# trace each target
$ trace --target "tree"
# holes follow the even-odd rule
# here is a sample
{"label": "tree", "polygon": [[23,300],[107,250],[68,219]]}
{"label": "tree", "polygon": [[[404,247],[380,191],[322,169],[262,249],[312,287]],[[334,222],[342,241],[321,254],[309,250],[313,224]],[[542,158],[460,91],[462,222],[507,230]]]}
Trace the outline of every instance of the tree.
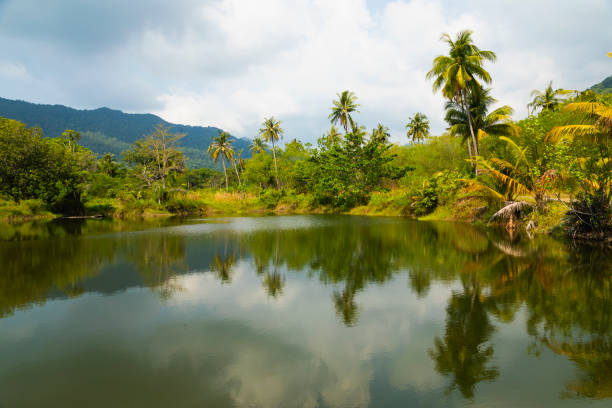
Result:
{"label": "tree", "polygon": [[352,112],[358,112],[357,109],[360,105],[356,103],[357,97],[353,92],[346,90],[341,93],[337,93],[338,99],[333,101],[332,113],[328,116],[332,124],[340,123],[340,125],[344,127],[346,133],[348,133],[348,127],[350,124],[351,129],[355,130],[356,126],[350,114]]}
{"label": "tree", "polygon": [[[511,107],[506,105],[496,109],[489,113],[489,106],[498,101],[490,95],[490,89],[486,89],[479,87],[475,87],[469,97],[469,110],[472,114],[473,128],[477,135],[479,141],[488,135],[501,136],[509,136],[516,135],[518,131],[516,127],[512,122],[511,115],[514,111]],[[466,143],[470,136],[469,120],[462,106],[454,101],[448,101],[445,106],[446,112],[445,120],[450,125],[449,132],[452,136],[460,136]],[[472,157],[470,144],[467,143],[469,153]]]}
{"label": "tree", "polygon": [[423,113],[417,112],[413,117],[409,118],[409,122],[406,126],[407,130],[408,128],[407,134],[408,138],[413,142],[423,141],[427,137],[429,136],[430,124],[428,118]]}
{"label": "tree", "polygon": [[486,83],[491,83],[490,74],[482,67],[485,60],[496,61],[496,54],[491,51],[480,50],[473,42],[471,37],[473,32],[469,30],[459,32],[455,41],[447,34],[442,35],[441,40],[446,42],[450,47],[449,55],[440,55],[434,59],[432,69],[425,75],[429,79],[434,79],[433,88],[434,92],[441,90],[444,97],[450,100],[454,100],[462,107],[468,118],[468,124],[473,145],[474,155],[479,156],[478,144],[473,126],[471,113],[468,107],[468,95],[475,85],[479,85],[478,78]]}
{"label": "tree", "polygon": [[258,153],[265,152],[268,146],[264,143],[263,139],[259,136],[256,136],[253,140],[252,144],[249,146],[249,150],[251,151],[253,155]]}
{"label": "tree", "polygon": [[565,106],[562,111],[569,114],[573,123],[561,126],[557,126],[548,132],[546,141],[550,143],[558,143],[565,140],[574,141],[587,146],[587,157],[578,157],[574,162],[580,168],[581,178],[580,183],[582,192],[573,204],[568,214],[568,227],[571,234],[590,232],[598,233],[602,237],[612,231],[612,160],[611,156],[612,132],[612,106],[597,102],[574,102]]}
{"label": "tree", "polygon": [[389,142],[390,136],[390,132],[389,128],[380,123],[372,131],[372,138],[378,139],[381,143],[385,144]]}
{"label": "tree", "polygon": [[342,140],[342,136],[341,134],[334,125],[332,125],[325,135],[325,136],[330,144],[337,144],[341,142]]}
{"label": "tree", "polygon": [[552,85],[552,81],[550,81],[544,91],[543,93],[538,90],[533,90],[531,94],[533,98],[532,102],[527,105],[528,115],[530,107],[533,114],[537,108],[541,108],[542,111],[549,110],[554,110],[560,104],[562,100],[559,96],[568,94],[574,92],[572,91],[563,89],[559,88],[560,89],[553,90]]}
{"label": "tree", "polygon": [[160,204],[162,200],[166,198],[167,180],[170,175],[177,172],[182,172],[185,167],[185,160],[183,154],[178,148],[179,144],[179,140],[183,138],[186,134],[170,133],[170,127],[160,123],[154,127],[154,131],[149,135],[133,143],[132,148],[124,153],[124,159],[136,165],[135,170],[139,178],[143,180],[148,187],[155,187],[158,191],[157,200]]}
{"label": "tree", "polygon": [[234,152],[231,141],[230,136],[227,132],[219,131],[219,135],[213,138],[211,143],[206,151],[212,156],[214,162],[216,163],[220,155],[222,160],[223,168],[225,177],[226,191],[228,190],[228,179],[226,167],[225,160],[229,161],[233,159]]}
{"label": "tree", "polygon": [[71,151],[75,151],[77,145],[81,138],[81,134],[78,132],[70,129],[66,129],[62,134],[61,137],[66,143]]}
{"label": "tree", "polygon": [[275,142],[283,138],[284,130],[280,126],[280,121],[275,119],[272,115],[272,117],[265,119],[259,132],[261,137],[267,142],[271,142],[274,160],[275,172],[275,176],[277,188],[281,188],[280,187],[278,176],[278,170],[276,157],[276,153]]}
{"label": "tree", "polygon": [[81,198],[84,183],[88,175],[88,163],[93,160],[93,154],[88,150],[79,146],[69,146],[60,139],[44,138],[41,129],[36,127],[28,128],[25,124],[12,120],[0,117],[0,196],[5,196],[16,201],[31,199],[39,199],[53,211],[64,213],[80,213],[83,209]]}

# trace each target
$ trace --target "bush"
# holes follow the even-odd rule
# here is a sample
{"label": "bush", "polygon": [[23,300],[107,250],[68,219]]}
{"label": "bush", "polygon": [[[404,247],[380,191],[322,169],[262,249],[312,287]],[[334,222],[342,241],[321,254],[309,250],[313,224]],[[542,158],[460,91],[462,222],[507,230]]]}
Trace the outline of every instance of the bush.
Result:
{"label": "bush", "polygon": [[189,214],[193,214],[205,212],[205,208],[201,203],[197,201],[184,196],[177,196],[168,200],[165,204],[165,209],[174,214],[185,215]]}
{"label": "bush", "polygon": [[584,193],[578,196],[577,200],[571,202],[571,209],[567,213],[564,220],[566,230],[570,236],[574,237],[587,234],[591,235],[595,238],[605,238],[608,234],[612,233],[612,209],[609,200],[602,190],[591,193]]}
{"label": "bush", "polygon": [[271,189],[267,189],[259,196],[259,200],[265,208],[272,209],[276,207],[283,196],[283,192],[281,190]]}

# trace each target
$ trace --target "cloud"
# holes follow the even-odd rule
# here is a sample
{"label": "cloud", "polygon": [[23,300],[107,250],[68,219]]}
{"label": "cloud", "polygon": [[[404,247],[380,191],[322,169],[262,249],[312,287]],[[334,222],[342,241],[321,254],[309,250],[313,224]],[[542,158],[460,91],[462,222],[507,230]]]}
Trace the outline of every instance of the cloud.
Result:
{"label": "cloud", "polygon": [[579,4],[545,0],[536,3],[505,0],[494,3],[477,0],[458,3],[440,0],[383,1],[263,0],[256,2],[229,0],[134,1],[127,3],[117,0],[103,2],[64,0],[43,3],[32,0],[6,0],[0,3],[0,41],[7,62],[0,63],[0,83],[7,97],[90,108],[104,105],[134,112],[153,111],[168,120],[181,123],[220,126],[239,136],[253,137],[264,117],[274,115],[282,120],[288,137],[312,142],[327,129],[329,108],[336,93],[349,88],[359,96],[360,111],[355,120],[371,129],[380,121],[391,128],[394,141],[405,142],[404,125],[411,114],[421,110],[431,118],[433,131],[440,134],[444,127],[441,95],[434,95],[425,76],[435,56],[447,51],[439,39],[441,32],[455,33],[467,27],[475,31],[474,39],[481,48],[497,51],[498,62],[487,66],[493,77],[493,93],[501,103],[515,107],[517,117],[523,117],[531,90],[543,88],[550,79],[559,87],[583,89],[611,74],[607,39],[612,38],[612,3],[604,0],[584,0]]}

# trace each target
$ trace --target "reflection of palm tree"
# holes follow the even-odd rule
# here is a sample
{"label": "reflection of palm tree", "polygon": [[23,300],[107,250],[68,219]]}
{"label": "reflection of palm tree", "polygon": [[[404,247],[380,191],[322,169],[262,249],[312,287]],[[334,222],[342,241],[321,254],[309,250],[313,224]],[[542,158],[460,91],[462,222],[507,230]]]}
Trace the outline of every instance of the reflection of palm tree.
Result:
{"label": "reflection of palm tree", "polygon": [[211,271],[215,272],[222,283],[231,283],[231,279],[232,269],[235,263],[235,257],[231,254],[227,256],[223,259],[217,253],[214,258],[213,262],[210,266]]}
{"label": "reflection of palm tree", "polygon": [[274,271],[275,272],[269,272],[265,274],[263,284],[267,291],[268,295],[274,298],[281,294],[285,285],[286,280],[284,276],[278,272]]}
{"label": "reflection of palm tree", "polygon": [[355,301],[355,290],[347,285],[342,292],[334,291],[333,298],[337,315],[340,317],[346,326],[352,326],[356,324],[358,317],[358,307]]}
{"label": "reflection of palm tree", "polygon": [[493,354],[493,348],[486,344],[494,330],[489,320],[485,306],[481,300],[479,289],[472,289],[460,294],[453,294],[447,310],[446,330],[444,340],[436,337],[434,347],[429,352],[436,365],[436,370],[444,375],[452,375],[453,381],[449,388],[451,392],[456,386],[465,398],[473,398],[475,385],[483,381],[493,381],[499,374],[498,369],[487,366]]}

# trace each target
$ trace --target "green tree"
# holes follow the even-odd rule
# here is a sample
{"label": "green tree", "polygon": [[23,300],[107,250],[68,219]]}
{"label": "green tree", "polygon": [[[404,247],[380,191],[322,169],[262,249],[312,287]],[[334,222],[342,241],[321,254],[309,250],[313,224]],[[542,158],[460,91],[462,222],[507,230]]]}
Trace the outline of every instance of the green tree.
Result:
{"label": "green tree", "polygon": [[417,112],[413,117],[409,118],[409,122],[406,126],[407,130],[408,128],[407,134],[408,138],[414,143],[415,142],[422,141],[429,136],[430,124],[428,118],[423,113]]}
{"label": "green tree", "polygon": [[358,112],[357,109],[360,105],[356,103],[357,97],[353,92],[346,90],[341,93],[337,93],[338,99],[333,101],[332,113],[329,116],[331,123],[335,124],[339,123],[345,129],[345,133],[348,133],[348,128],[350,124],[352,130],[356,130],[356,126],[350,114],[353,112]]}
{"label": "green tree", "polygon": [[40,199],[54,211],[65,213],[80,213],[83,209],[81,198],[84,184],[88,176],[89,164],[93,162],[93,154],[88,150],[82,147],[74,145],[70,146],[61,139],[55,139],[45,138],[40,128],[34,127],[30,128],[19,122],[8,119],[0,118],[0,195],[4,195],[16,201],[30,199]]}
{"label": "green tree", "polygon": [[[511,136],[516,135],[518,131],[511,118],[513,111],[511,107],[506,105],[489,112],[489,106],[498,101],[490,95],[490,89],[486,89],[476,86],[469,95],[469,110],[472,116],[472,125],[479,141],[488,135],[501,136]],[[468,142],[470,135],[469,119],[463,107],[455,101],[450,100],[445,105],[446,113],[445,120],[450,125],[449,132],[452,136],[460,136],[463,142],[467,144],[470,157],[472,156],[470,145]]]}
{"label": "green tree", "polygon": [[278,176],[278,169],[276,157],[276,153],[275,142],[283,138],[284,130],[280,126],[280,121],[275,119],[272,115],[272,117],[265,119],[259,132],[261,137],[267,142],[271,142],[274,160],[275,172],[275,176],[277,188],[281,188],[280,187]]}
{"label": "green tree", "polygon": [[548,110],[552,110],[556,109],[558,105],[563,101],[560,96],[569,94],[573,92],[573,91],[562,89],[560,88],[555,90],[552,86],[552,81],[550,81],[544,91],[544,92],[537,90],[533,90],[531,94],[533,100],[527,105],[528,115],[530,107],[533,114],[537,108],[541,108],[543,111]]}
{"label": "green tree", "polygon": [[211,143],[206,151],[212,156],[214,162],[216,163],[220,155],[221,156],[225,178],[226,190],[228,190],[228,180],[227,171],[225,163],[225,159],[229,161],[234,157],[234,151],[232,147],[230,136],[227,132],[220,131],[218,136],[213,138]]}
{"label": "green tree", "polygon": [[472,116],[468,106],[468,95],[475,85],[479,85],[478,78],[486,83],[491,83],[490,74],[483,68],[483,64],[486,60],[491,61],[496,61],[496,55],[493,51],[480,50],[471,39],[473,33],[470,29],[459,33],[454,41],[448,34],[443,34],[441,40],[446,42],[450,46],[449,55],[440,55],[434,59],[432,68],[427,74],[427,79],[434,79],[433,88],[434,92],[442,89],[443,96],[450,100],[455,100],[463,109],[467,116],[473,147],[474,155],[479,156],[478,144],[472,122]]}
{"label": "green tree", "polygon": [[342,139],[342,135],[341,134],[333,124],[330,129],[326,132],[325,136],[330,144],[336,144],[340,143]]}
{"label": "green tree", "polygon": [[267,148],[268,147],[260,136],[258,136],[253,139],[253,141],[249,147],[249,149],[252,153],[254,155],[258,153],[265,152]]}
{"label": "green tree", "polygon": [[134,171],[138,178],[144,181],[147,187],[156,189],[158,193],[157,198],[158,203],[167,198],[167,184],[169,176],[175,173],[179,173],[183,171],[185,167],[185,160],[183,155],[179,148],[179,142],[186,134],[171,133],[169,127],[163,124],[159,124],[154,127],[154,131],[142,139],[135,141],[132,148],[124,153],[124,159],[129,162],[135,165]]}
{"label": "green tree", "polygon": [[372,131],[372,138],[377,138],[380,142],[384,144],[389,142],[390,136],[390,132],[389,128],[380,123]]}

